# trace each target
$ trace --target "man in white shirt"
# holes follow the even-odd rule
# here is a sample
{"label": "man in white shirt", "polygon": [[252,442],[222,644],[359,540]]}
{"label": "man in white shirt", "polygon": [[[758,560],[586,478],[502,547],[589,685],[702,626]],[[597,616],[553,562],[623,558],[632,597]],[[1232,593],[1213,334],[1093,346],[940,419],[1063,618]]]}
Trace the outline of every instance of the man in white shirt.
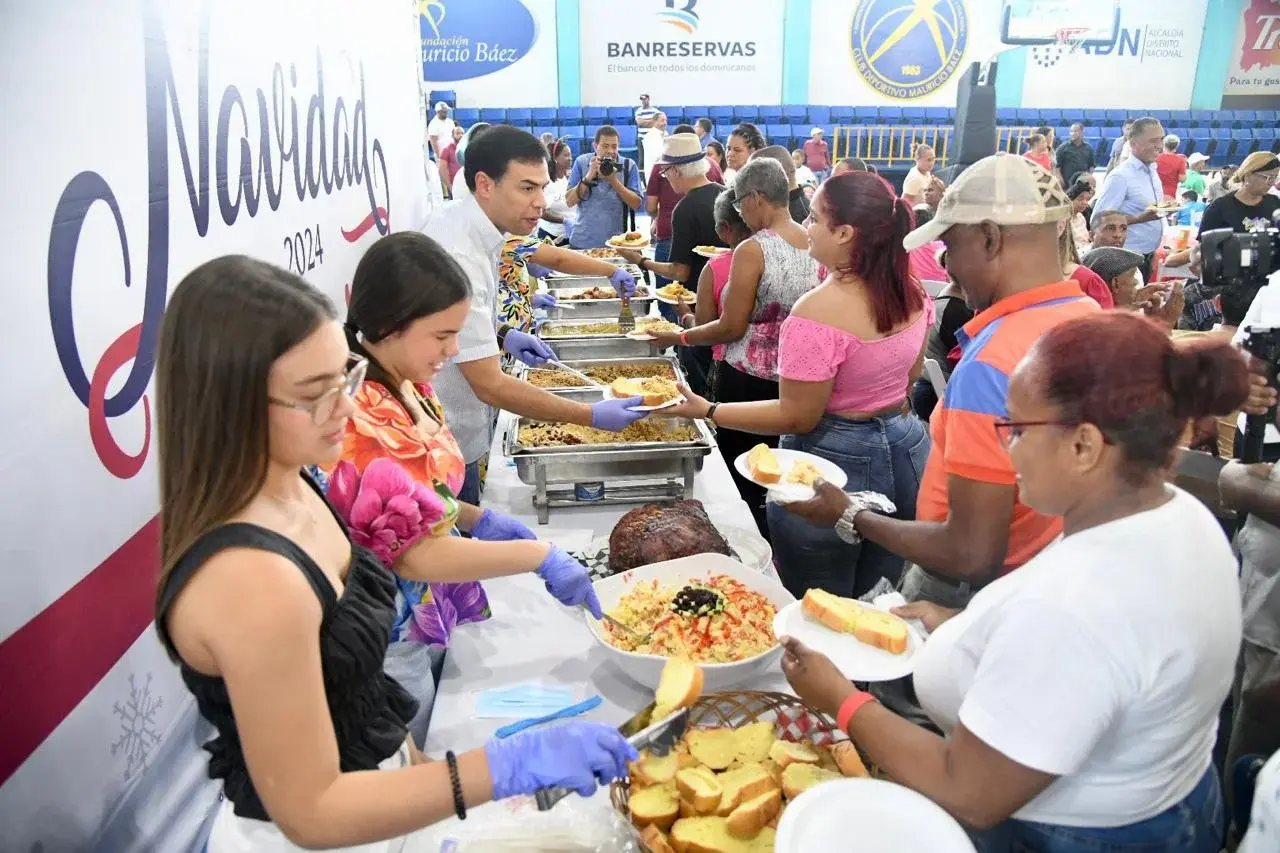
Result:
{"label": "man in white shirt", "polygon": [[427,129],[427,134],[432,153],[437,159],[443,150],[452,143],[452,135],[456,124],[450,115],[450,109],[447,103],[440,101],[435,104],[435,114],[428,124]]}
{"label": "man in white shirt", "polygon": [[661,159],[663,147],[663,141],[667,134],[668,121],[665,113],[659,111],[654,118],[651,127],[644,132],[641,141],[641,169],[646,170]]}
{"label": "man in white shirt", "polygon": [[650,95],[643,93],[640,97],[640,107],[635,110],[634,119],[636,126],[642,129],[647,129],[653,126],[654,120],[660,111],[656,108],[651,106],[651,102]]}
{"label": "man in white shirt", "polygon": [[537,337],[506,327],[495,329],[498,265],[506,233],[529,234],[536,228],[545,206],[544,191],[549,182],[546,150],[535,136],[508,125],[496,125],[471,140],[466,150],[463,174],[471,196],[439,207],[428,216],[423,232],[448,250],[469,280],[472,306],[458,337],[459,352],[432,382],[467,465],[466,481],[459,498],[470,503],[479,503],[479,463],[489,450],[494,415],[491,406],[543,421],[565,422],[619,431],[645,415],[629,409],[640,404],[642,399],[608,400],[589,405],[558,397],[502,372],[499,355],[503,350],[530,364],[543,363],[554,354]]}

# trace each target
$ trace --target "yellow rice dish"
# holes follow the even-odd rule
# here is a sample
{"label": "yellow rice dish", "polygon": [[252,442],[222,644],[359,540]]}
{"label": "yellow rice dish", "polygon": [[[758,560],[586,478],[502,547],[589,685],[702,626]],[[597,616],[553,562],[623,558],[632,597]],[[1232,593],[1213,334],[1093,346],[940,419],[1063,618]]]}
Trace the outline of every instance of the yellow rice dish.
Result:
{"label": "yellow rice dish", "polygon": [[652,633],[646,642],[641,642],[607,623],[603,625],[608,643],[625,651],[669,657],[679,656],[703,663],[728,663],[743,660],[765,652],[777,644],[772,625],[777,609],[766,597],[726,575],[715,575],[706,580],[681,586],[660,586],[656,580],[641,583],[623,597],[610,615],[642,636]]}

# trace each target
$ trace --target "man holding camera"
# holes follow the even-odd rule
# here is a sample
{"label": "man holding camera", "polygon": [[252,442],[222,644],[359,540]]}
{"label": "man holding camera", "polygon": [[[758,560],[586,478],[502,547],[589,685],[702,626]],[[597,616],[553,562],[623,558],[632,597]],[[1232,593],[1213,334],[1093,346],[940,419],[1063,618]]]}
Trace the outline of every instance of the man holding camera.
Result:
{"label": "man holding camera", "polygon": [[629,231],[634,220],[634,213],[642,204],[639,170],[635,162],[619,155],[619,135],[614,127],[605,124],[595,133],[594,153],[584,153],[575,160],[569,179],[570,188],[566,198],[567,206],[579,208],[577,222],[570,239],[571,249],[603,248],[610,237]]}

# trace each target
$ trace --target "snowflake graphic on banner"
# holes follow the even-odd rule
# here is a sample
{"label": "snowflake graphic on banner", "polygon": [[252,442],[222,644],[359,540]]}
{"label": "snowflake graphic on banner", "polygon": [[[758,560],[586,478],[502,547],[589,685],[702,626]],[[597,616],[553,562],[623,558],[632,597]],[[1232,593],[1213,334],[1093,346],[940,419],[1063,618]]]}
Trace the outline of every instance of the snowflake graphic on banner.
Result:
{"label": "snowflake graphic on banner", "polygon": [[112,711],[120,719],[120,736],[111,746],[112,756],[123,753],[126,759],[124,778],[128,780],[145,767],[151,750],[161,741],[161,735],[157,729],[157,714],[163,705],[163,697],[154,696],[151,689],[152,675],[147,673],[145,681],[140,687],[137,683],[134,674],[129,674],[129,697],[123,702],[114,702]]}

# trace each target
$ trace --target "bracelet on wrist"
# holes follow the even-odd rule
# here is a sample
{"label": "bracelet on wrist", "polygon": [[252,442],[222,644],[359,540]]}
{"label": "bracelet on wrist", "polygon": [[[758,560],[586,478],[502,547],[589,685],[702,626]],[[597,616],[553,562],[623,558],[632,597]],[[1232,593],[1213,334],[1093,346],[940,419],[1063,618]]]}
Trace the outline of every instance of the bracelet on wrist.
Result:
{"label": "bracelet on wrist", "polygon": [[840,731],[848,734],[854,715],[866,704],[877,701],[871,693],[860,690],[854,690],[843,702],[838,711],[836,721]]}
{"label": "bracelet on wrist", "polygon": [[452,751],[446,751],[446,758],[449,771],[456,817],[460,820],[466,820],[467,812],[456,756]]}
{"label": "bracelet on wrist", "polygon": [[679,340],[680,344],[685,346],[689,346],[688,333],[689,330],[686,329],[681,332],[679,336]]}

